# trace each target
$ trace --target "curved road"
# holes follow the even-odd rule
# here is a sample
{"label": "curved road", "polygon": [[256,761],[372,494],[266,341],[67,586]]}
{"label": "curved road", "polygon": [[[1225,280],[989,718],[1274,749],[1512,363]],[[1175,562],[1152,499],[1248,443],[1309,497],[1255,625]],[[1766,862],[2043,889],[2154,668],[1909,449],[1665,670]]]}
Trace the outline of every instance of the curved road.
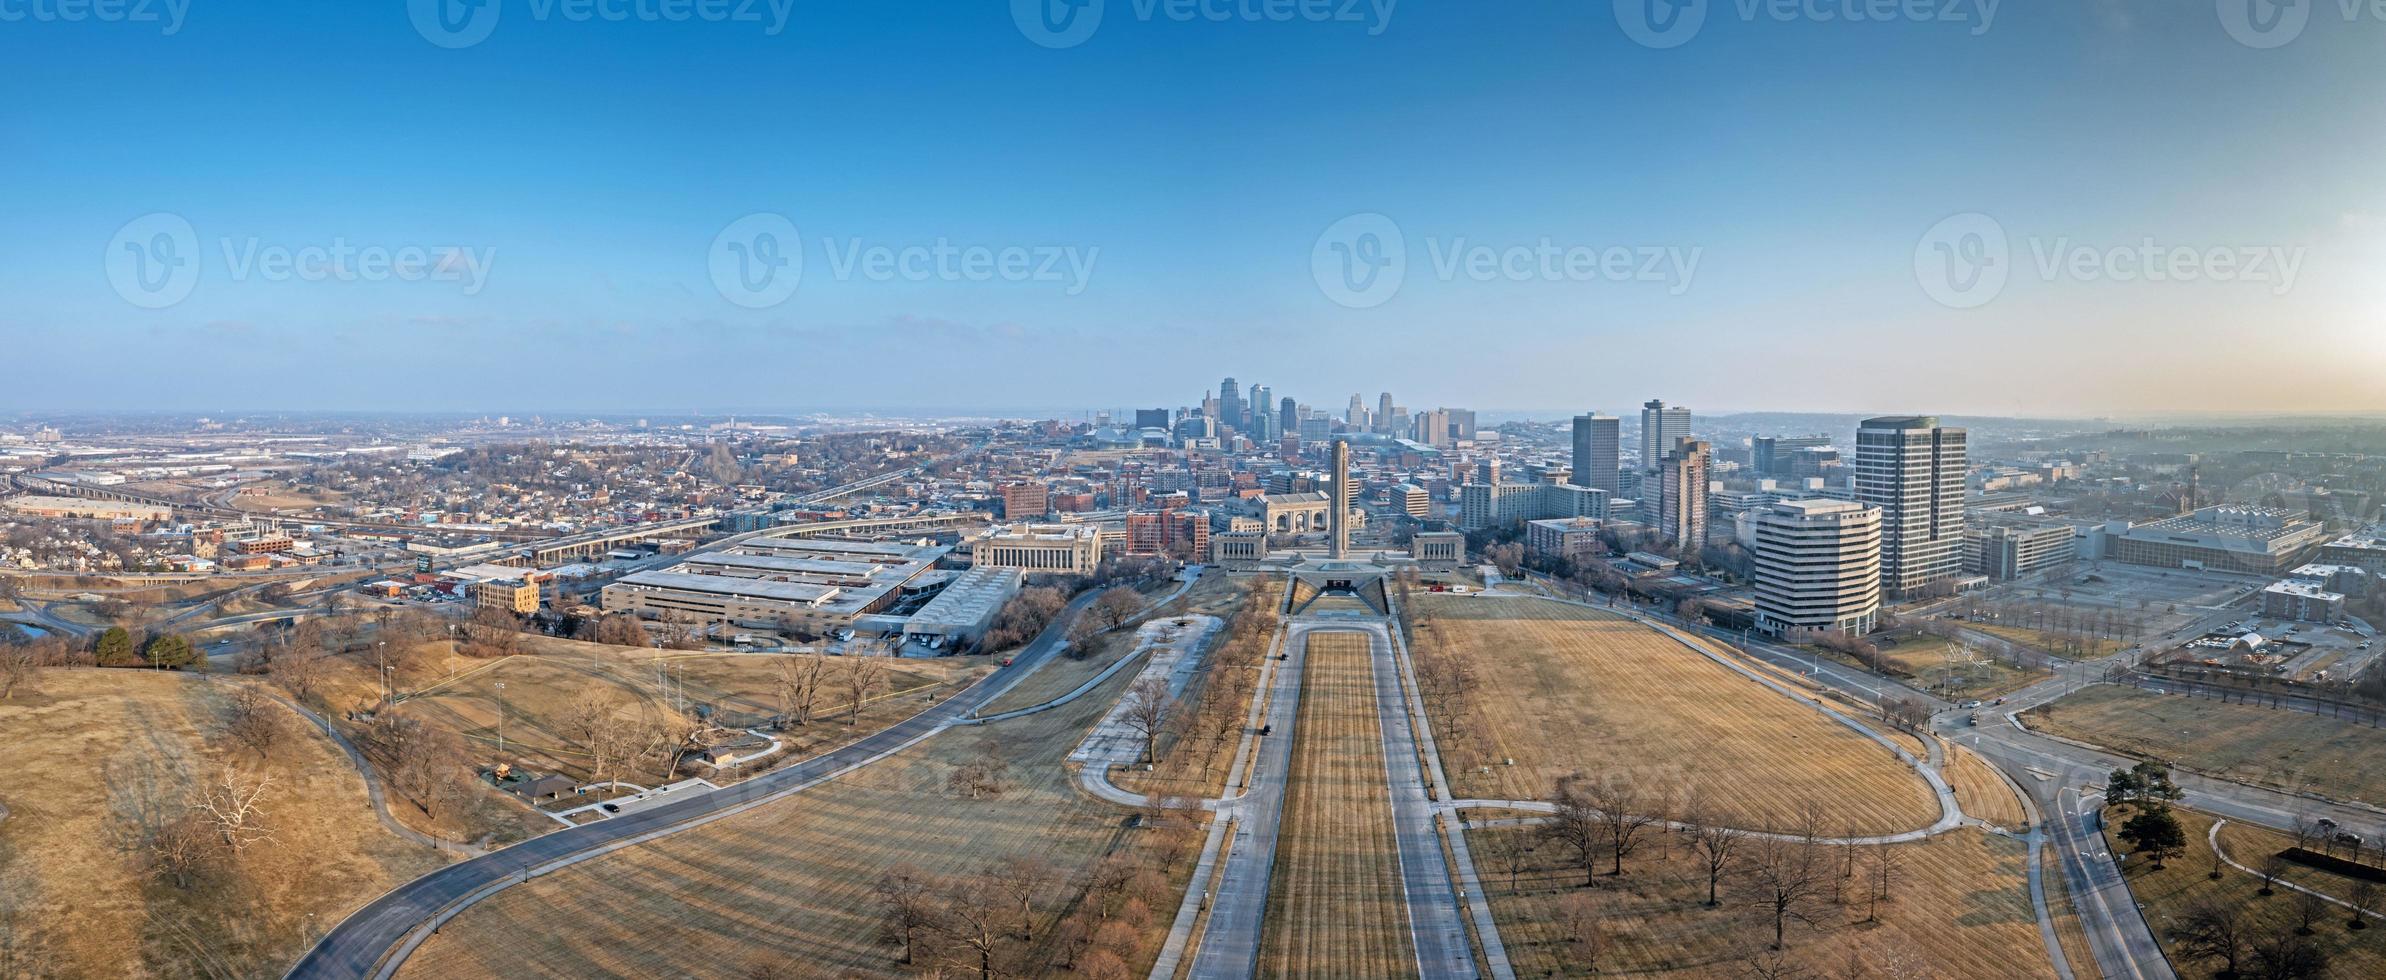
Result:
{"label": "curved road", "polygon": [[559,830],[477,858],[454,864],[408,883],[361,908],[324,936],[286,975],[291,978],[363,978],[390,976],[416,946],[438,926],[471,904],[513,885],[586,859],[691,828],[771,802],[880,759],[939,732],[995,698],[1042,665],[1064,645],[1065,627],[1101,593],[1090,591],[1077,597],[1014,661],[961,692],[900,723],[844,747],[728,787],[586,825]]}

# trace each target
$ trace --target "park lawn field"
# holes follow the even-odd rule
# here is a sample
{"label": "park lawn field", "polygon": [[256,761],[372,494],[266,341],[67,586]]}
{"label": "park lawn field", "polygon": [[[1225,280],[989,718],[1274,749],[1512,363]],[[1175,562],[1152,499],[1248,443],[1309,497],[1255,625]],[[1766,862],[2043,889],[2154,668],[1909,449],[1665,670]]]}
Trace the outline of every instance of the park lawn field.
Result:
{"label": "park lawn field", "polygon": [[2129,645],[2117,639],[2088,636],[2077,636],[2065,632],[2049,631],[2017,626],[1976,623],[1967,624],[1972,628],[2050,653],[2074,659],[2096,659],[2118,653]]}
{"label": "park lawn field", "polygon": [[[2219,968],[2217,960],[2188,964],[2170,935],[2171,927],[2199,900],[2227,903],[2251,912],[2256,924],[2251,931],[2257,944],[2295,926],[2295,893],[2281,887],[2269,897],[2259,896],[2260,878],[2226,867],[2220,880],[2210,880],[2211,853],[2206,836],[2214,820],[2203,813],[2173,807],[2189,841],[2186,853],[2156,872],[2147,858],[2130,853],[2123,861],[2123,873],[2155,936],[2166,944],[2183,975],[2208,975]],[[2316,926],[2311,941],[2328,956],[2329,964],[2324,976],[2346,980],[2386,976],[2386,925],[2374,921],[2368,930],[2356,932],[2347,928],[2350,912],[2332,905]],[[2259,851],[2247,837],[2230,835],[2236,823],[2222,829],[2231,857],[2250,867],[2259,867]],[[2106,826],[2117,830],[2132,811],[2117,808],[2106,810]],[[2337,887],[2317,889],[2343,896],[2342,878]],[[2127,847],[2115,841],[2114,852],[2123,853]],[[2289,876],[2299,883],[2312,884],[2302,877]],[[2292,843],[2269,837],[2273,845]],[[2336,877],[2313,873],[2318,880]]]}
{"label": "park lawn field", "polygon": [[[591,690],[603,691],[659,708],[679,701],[713,706],[723,725],[740,728],[765,724],[778,711],[772,687],[780,662],[814,658],[803,654],[665,654],[661,659],[661,682],[653,655],[618,654],[594,644],[573,644],[599,652],[582,655],[524,655],[486,663],[485,667],[408,697],[400,709],[426,722],[462,735],[481,763],[508,761],[586,779],[585,757],[564,734],[573,703]],[[817,753],[915,714],[982,675],[988,667],[983,658],[879,659],[889,672],[886,683],[863,705],[857,723],[847,725],[847,702],[838,681],[847,658],[829,657],[828,684],[811,723],[778,734],[790,746],[780,757],[797,758]],[[743,770],[707,777],[719,782],[752,772]],[[504,749],[497,747],[502,714]]]}
{"label": "park lawn field", "polygon": [[[1051,659],[1044,666],[1015,685],[980,711],[981,716],[1029,707],[1047,702],[1067,694],[1134,651],[1137,645],[1135,628],[1130,626],[1102,634],[1089,645],[1092,652],[1083,658],[1072,657],[1073,649]],[[1125,668],[1122,673],[1133,673],[1134,668]]]}
{"label": "park lawn field", "polygon": [[2051,845],[2041,848],[2041,879],[2057,938],[2075,980],[2101,980],[2102,974],[2077,908],[2072,902],[2068,879],[2059,850]]}
{"label": "park lawn field", "polygon": [[1950,744],[1947,749],[1947,764],[1943,774],[1954,790],[1958,801],[1966,815],[1983,820],[1996,827],[2017,832],[2026,831],[2028,818],[2022,803],[2007,780],[2000,776],[1986,759],[1958,745]]}
{"label": "park lawn field", "polygon": [[1305,669],[1279,840],[1259,956],[1259,973],[1271,977],[1391,977],[1416,975],[1415,951],[1408,932],[1367,636],[1354,632],[1308,633]]}
{"label": "park lawn field", "polygon": [[[284,735],[264,760],[222,734],[231,682],[139,670],[49,669],[39,674],[38,691],[21,690],[0,705],[0,743],[9,746],[9,763],[0,767],[0,906],[14,911],[16,928],[36,932],[35,953],[51,969],[14,975],[86,977],[277,976],[328,924],[392,887],[441,865],[440,855],[387,832],[373,814],[361,777],[338,748],[302,718],[276,704]],[[180,806],[195,784],[215,778],[225,764],[268,781],[261,804],[272,841],[247,848],[233,863],[202,874],[186,889],[143,875],[137,865],[146,826]]]}
{"label": "park lawn field", "polygon": [[[804,976],[914,977],[922,970],[897,964],[898,950],[879,941],[881,906],[873,887],[887,871],[907,865],[935,877],[966,875],[1015,855],[1044,858],[1063,875],[1079,876],[1109,851],[1143,854],[1137,838],[1166,831],[1129,830],[1127,812],[1080,794],[1063,764],[1066,754],[1127,687],[1124,674],[1071,706],[983,728],[950,730],[871,766],[734,817],[599,858],[505,891],[461,915],[409,959],[400,976],[414,978],[737,976],[762,961]],[[1145,955],[1129,964],[1147,970],[1195,862],[1181,852],[1155,858],[1142,868],[1137,897],[1114,918],[1140,930]],[[1057,973],[1053,921],[1072,890],[1060,888],[1038,913],[1035,943],[1009,943],[998,960],[1006,976],[1042,976]],[[957,766],[978,758],[989,739],[1008,747],[1011,773],[1001,794],[973,800],[951,792],[946,781]]]}
{"label": "park lawn field", "polygon": [[[1765,960],[1774,934],[1771,917],[1734,891],[1736,877],[1725,877],[1720,908],[1705,907],[1707,877],[1684,839],[1650,840],[1626,864],[1626,875],[1583,888],[1583,874],[1558,844],[1538,843],[1512,886],[1508,870],[1489,861],[1503,835],[1536,840],[1533,828],[1483,827],[1468,830],[1469,846],[1517,976],[1747,977],[1751,962]],[[1965,828],[1924,842],[1900,845],[1903,879],[1895,882],[1876,922],[1866,922],[1865,876],[1874,848],[1859,848],[1856,877],[1843,879],[1844,851],[1822,844],[1829,884],[1811,924],[1789,923],[1785,959],[1804,976],[1847,976],[1851,962],[1863,965],[1862,975],[1994,979],[2053,976],[2028,893],[2025,844]],[[1587,902],[1599,932],[1580,941],[1569,935],[1560,910],[1568,900]]]}
{"label": "park lawn field", "polygon": [[[1904,676],[1913,678],[1916,686],[1952,699],[1971,698],[1985,699],[2000,697],[2052,675],[2049,671],[2020,667],[1983,653],[1968,657],[1956,644],[1946,638],[1923,636],[1880,646],[1883,658]],[[1854,664],[1853,658],[1826,653],[1826,658]],[[1951,651],[1956,661],[1951,669],[1948,658]]]}
{"label": "park lawn field", "polygon": [[2177,695],[2165,695],[2119,685],[2096,685],[2025,714],[2031,727],[2141,757],[2159,759],[2198,771],[2293,792],[2311,791],[2330,797],[2386,805],[2386,743],[2386,731],[2314,714]]}
{"label": "park lawn field", "polygon": [[1830,832],[1895,833],[1930,826],[1939,812],[1927,783],[1887,747],[1634,621],[1557,601],[1420,595],[1416,642],[1421,654],[1436,644],[1471,662],[1480,685],[1463,725],[1434,720],[1454,799],[1545,799],[1558,777],[1578,770],[1594,777],[1620,773],[1652,791],[1671,779],[1685,783],[1732,825],[1752,829],[1787,829],[1810,808]]}

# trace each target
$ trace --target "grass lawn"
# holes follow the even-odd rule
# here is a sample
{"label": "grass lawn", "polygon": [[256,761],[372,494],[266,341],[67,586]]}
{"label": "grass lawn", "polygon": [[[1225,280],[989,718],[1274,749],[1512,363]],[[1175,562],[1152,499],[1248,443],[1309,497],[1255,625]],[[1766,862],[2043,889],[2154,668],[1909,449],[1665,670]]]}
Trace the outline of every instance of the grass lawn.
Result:
{"label": "grass lawn", "polygon": [[[33,953],[51,968],[46,973],[16,959],[5,961],[28,977],[277,976],[324,929],[358,905],[442,863],[439,855],[387,832],[373,814],[360,776],[336,746],[296,715],[280,707],[284,736],[263,761],[222,734],[231,682],[135,670],[42,670],[36,691],[21,690],[0,706],[0,743],[9,746],[9,764],[0,767],[0,899],[36,937]],[[268,781],[262,803],[272,843],[249,847],[227,864],[202,874],[186,889],[142,873],[137,864],[148,829],[226,766]]]}
{"label": "grass lawn", "polygon": [[1831,832],[1892,833],[1930,825],[1939,812],[1927,784],[1890,750],[1814,710],[1779,694],[1636,622],[1574,605],[1530,598],[1488,599],[1425,594],[1415,597],[1419,619],[1415,643],[1422,658],[1437,644],[1472,663],[1480,684],[1457,725],[1436,716],[1436,733],[1455,798],[1537,799],[1549,795],[1557,777],[1578,770],[1595,777],[1622,773],[1646,788],[1676,779],[1702,795],[1735,827],[1784,830],[1811,807]]}
{"label": "grass lawn", "polygon": [[2020,832],[2026,828],[2027,815],[2019,798],[2005,779],[1996,772],[1992,764],[1980,756],[1959,746],[1950,745],[1947,750],[1948,761],[1944,775],[1952,786],[1965,813],[2004,829]]}
{"label": "grass lawn", "polygon": [[1398,977],[1415,975],[1415,955],[1408,933],[1367,636],[1353,632],[1309,633],[1303,687],[1281,829],[1260,952],[1260,974],[1272,977]]}
{"label": "grass lawn", "polygon": [[2049,631],[2017,626],[1968,623],[1969,627],[2053,654],[2078,659],[2097,659],[2117,653],[2129,645],[2117,639],[2075,635],[2067,632]]}
{"label": "grass lawn", "polygon": [[[1901,675],[1912,678],[1917,686],[1951,699],[1973,698],[1988,699],[2003,696],[2050,676],[2051,672],[2020,667],[1982,653],[1968,656],[1959,645],[1943,637],[1918,636],[1879,645],[1884,659]],[[1853,658],[1823,650],[1824,658],[1861,667]]]}
{"label": "grass lawn", "polygon": [[[932,877],[972,873],[1006,856],[1041,856],[1066,876],[1081,874],[1108,852],[1126,849],[1151,832],[1127,829],[1126,812],[1079,794],[1062,764],[1066,754],[1127,686],[1124,672],[1095,693],[1065,708],[979,729],[952,730],[833,782],[729,819],[606,856],[505,891],[453,921],[406,963],[401,977],[447,980],[485,977],[734,976],[758,961],[770,961],[804,976],[912,977],[921,970],[896,963],[897,951],[879,941],[880,906],[872,890],[884,872],[907,864]],[[1150,881],[1117,917],[1142,933],[1148,953],[1139,964],[1146,970],[1195,862],[1177,853],[1148,863],[1139,874]],[[1007,976],[1044,976],[1057,972],[1052,923],[1074,892],[1062,887],[1038,904],[1036,940],[1006,942],[997,960]],[[947,779],[957,766],[978,758],[987,739],[1009,747],[1010,774],[1000,795],[972,800],[948,789]]]}
{"label": "grass lawn", "polygon": [[[1626,865],[1626,874],[1585,889],[1579,869],[1556,844],[1538,844],[1512,886],[1508,870],[1489,861],[1501,836],[1535,839],[1532,828],[1479,828],[1468,831],[1469,845],[1518,976],[1746,977],[1752,963],[1768,961],[1773,919],[1734,890],[1736,878],[1726,877],[1721,908],[1706,908],[1707,883],[1703,867],[1683,840],[1650,839]],[[1996,979],[2054,975],[2028,895],[2025,845],[1975,830],[1962,830],[1921,843],[1900,845],[1903,874],[1879,908],[1879,921],[1868,922],[1864,890],[1872,849],[1858,849],[1856,878],[1841,878],[1846,863],[1841,849],[1824,846],[1827,884],[1811,924],[1790,922],[1784,959],[1803,976],[1849,976],[1853,964],[1866,976]],[[1596,938],[1571,936],[1559,912],[1569,900],[1586,903],[1597,924]]]}
{"label": "grass lawn", "polygon": [[[2208,900],[2234,905],[2253,913],[2256,924],[2252,931],[2258,943],[2296,926],[2295,893],[2282,888],[2270,897],[2258,896],[2259,878],[2225,867],[2221,881],[2210,880],[2211,858],[2206,836],[2213,819],[2191,810],[2173,808],[2190,840],[2186,856],[2170,861],[2162,871],[2153,870],[2150,861],[2138,855],[2126,856],[2122,870],[2136,899],[2145,906],[2146,919],[2158,938],[2169,945],[2183,975],[2206,976],[2219,969],[2219,961],[2185,962],[2169,933],[2197,901]],[[2332,905],[2310,938],[2330,959],[2326,976],[2348,980],[2386,976],[2386,923],[2373,922],[2371,928],[2356,933],[2346,927],[2351,914]],[[2293,843],[2280,835],[2232,823],[2223,829],[2224,845],[2233,859],[2256,868],[2265,849],[2275,851]],[[2343,897],[2347,883],[2333,875],[2301,869],[2289,879]],[[2116,808],[2106,812],[2107,826],[2117,831],[2130,812]]]}
{"label": "grass lawn", "polygon": [[2096,685],[2025,715],[2032,727],[2146,758],[2156,758],[2228,778],[2293,791],[2311,790],[2333,797],[2386,805],[2386,731],[2313,714],[2176,695],[2163,695],[2119,685]]}

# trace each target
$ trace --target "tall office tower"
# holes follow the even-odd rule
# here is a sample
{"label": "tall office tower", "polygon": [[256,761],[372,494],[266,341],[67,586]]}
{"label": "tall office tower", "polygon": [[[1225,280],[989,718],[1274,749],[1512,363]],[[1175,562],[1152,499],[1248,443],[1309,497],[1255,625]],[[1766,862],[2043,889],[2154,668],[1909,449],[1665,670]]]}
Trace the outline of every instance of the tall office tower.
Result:
{"label": "tall office tower", "polygon": [[1378,405],[1373,430],[1377,432],[1397,435],[1396,431],[1392,429],[1394,412],[1394,405],[1391,393],[1386,391],[1379,394]]}
{"label": "tall office tower", "polygon": [[1340,559],[1346,558],[1348,547],[1348,517],[1353,499],[1350,472],[1350,447],[1347,439],[1335,439],[1331,447],[1332,486],[1330,492],[1330,543],[1329,558]]}
{"label": "tall office tower", "polygon": [[1872,418],[1860,423],[1854,467],[1856,500],[1882,510],[1881,572],[1883,588],[1890,597],[1909,597],[1960,574],[1963,560],[1967,434],[1965,429],[1941,427],[1936,416]]}
{"label": "tall office tower", "polygon": [[1240,428],[1244,427],[1241,391],[1234,377],[1227,377],[1222,382],[1219,392],[1217,417],[1220,424]]}
{"label": "tall office tower", "polygon": [[1652,472],[1659,468],[1678,440],[1691,435],[1692,411],[1685,407],[1668,407],[1661,400],[1653,399],[1644,403],[1642,418],[1641,468]]}
{"label": "tall office tower", "polygon": [[1476,412],[1470,409],[1446,409],[1453,440],[1473,441],[1477,434]]}
{"label": "tall office tower", "polygon": [[1487,457],[1477,462],[1475,477],[1475,482],[1487,485],[1499,485],[1502,481],[1502,469],[1500,461],[1495,457]]}
{"label": "tall office tower", "polygon": [[1255,384],[1250,387],[1250,396],[1244,407],[1247,417],[1247,427],[1254,432],[1264,432],[1266,428],[1262,420],[1271,415],[1272,391],[1267,385]]}
{"label": "tall office tower", "polygon": [[1769,635],[1797,639],[1835,632],[1859,636],[1874,629],[1880,604],[1882,525],[1880,509],[1849,501],[1809,499],[1779,502],[1756,514],[1753,577],[1757,628]]}
{"label": "tall office tower", "polygon": [[1361,396],[1355,393],[1350,397],[1346,411],[1345,420],[1352,429],[1362,431],[1367,429],[1369,421],[1369,415]]}
{"label": "tall office tower", "polygon": [[1279,411],[1280,435],[1298,435],[1300,427],[1300,412],[1297,400],[1291,397],[1281,399]]}
{"label": "tall office tower", "polygon": [[1620,420],[1614,417],[1592,413],[1576,416],[1573,421],[1572,441],[1571,480],[1573,484],[1605,491],[1613,498],[1621,493],[1619,482]]}
{"label": "tall office tower", "polygon": [[1413,438],[1417,441],[1433,447],[1444,447],[1450,445],[1448,415],[1444,410],[1430,410],[1417,413],[1412,416],[1414,429]]}
{"label": "tall office tower", "polygon": [[1798,437],[1757,437],[1752,440],[1751,459],[1752,468],[1757,476],[1783,478],[1791,476],[1792,464],[1798,452],[1805,449],[1830,447],[1831,441],[1828,436],[1813,435]]}
{"label": "tall office tower", "polygon": [[1682,554],[1694,557],[1705,544],[1707,524],[1710,444],[1700,440],[1682,439],[1664,456],[1657,510],[1657,530],[1675,541]]}

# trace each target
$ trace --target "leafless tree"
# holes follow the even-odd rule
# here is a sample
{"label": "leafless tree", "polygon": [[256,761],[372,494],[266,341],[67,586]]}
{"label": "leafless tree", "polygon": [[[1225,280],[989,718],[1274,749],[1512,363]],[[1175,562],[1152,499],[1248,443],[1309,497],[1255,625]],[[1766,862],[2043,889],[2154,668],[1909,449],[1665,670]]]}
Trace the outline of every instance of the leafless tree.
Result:
{"label": "leafless tree", "polygon": [[846,657],[842,681],[849,708],[847,725],[858,724],[858,712],[861,705],[887,681],[887,667],[881,658],[869,657]]}
{"label": "leafless tree", "polygon": [[13,700],[14,694],[21,690],[32,693],[42,658],[41,648],[33,644],[0,644],[0,700]]}
{"label": "leafless tree", "polygon": [[212,830],[198,814],[187,811],[168,819],[149,832],[144,843],[143,861],[151,874],[169,880],[177,889],[189,889],[199,874],[209,869],[218,850]]}
{"label": "leafless tree", "polygon": [[1157,742],[1159,734],[1164,730],[1173,712],[1174,699],[1164,678],[1149,677],[1138,680],[1129,690],[1124,702],[1123,721],[1140,735],[1143,743],[1142,762],[1157,762]]}
{"label": "leafless tree", "polygon": [[260,762],[268,758],[273,747],[284,735],[282,708],[270,698],[253,687],[244,684],[235,688],[228,700],[226,715],[226,733],[255,752]]}
{"label": "leafless tree", "polygon": [[1141,595],[1130,587],[1118,586],[1107,590],[1097,597],[1088,610],[1088,615],[1108,629],[1117,629],[1132,621],[1143,605]]}
{"label": "leafless tree", "polygon": [[2316,924],[2328,913],[2331,903],[2325,898],[2311,891],[2297,891],[2296,895],[2295,910],[2296,924],[2295,933],[2300,936],[2309,936],[2314,934]]}
{"label": "leafless tree", "polygon": [[1721,906],[1720,887],[1724,879],[1734,870],[1740,859],[1740,853],[1749,836],[1745,832],[1722,825],[1711,817],[1693,813],[1689,820],[1692,825],[1689,833],[1693,849],[1699,858],[1709,887],[1706,905],[1711,908]]}
{"label": "leafless tree", "polygon": [[1563,936],[1571,946],[1569,959],[1580,963],[1588,972],[1597,973],[1601,956],[1610,944],[1608,936],[1602,925],[1603,913],[1597,893],[1576,891],[1560,898],[1558,917]]}
{"label": "leafless tree", "polygon": [[328,675],[330,666],[329,655],[318,645],[293,639],[288,647],[275,653],[268,662],[268,677],[303,701],[313,699]]}
{"label": "leafless tree", "polygon": [[1741,884],[1747,901],[1770,918],[1774,932],[1773,949],[1786,949],[1786,929],[1789,922],[1813,923],[1823,903],[1823,888],[1828,875],[1818,846],[1810,839],[1787,839],[1765,836],[1753,838]]}
{"label": "leafless tree", "polygon": [[2255,968],[2251,973],[2266,980],[2310,980],[2328,975],[2329,955],[2302,930],[2279,930],[2253,946],[2250,952]]}
{"label": "leafless tree", "polygon": [[937,918],[932,886],[927,876],[917,868],[906,864],[894,867],[882,874],[873,889],[880,905],[881,941],[901,947],[900,963],[914,963],[918,935],[936,924]]}
{"label": "leafless tree", "polygon": [[1048,860],[1037,856],[1020,855],[1005,858],[986,873],[1015,907],[1019,917],[1019,935],[1022,942],[1032,944],[1035,940],[1034,918],[1036,905],[1055,887],[1061,877],[1056,867]]}
{"label": "leafless tree", "polygon": [[1867,921],[1877,921],[1877,910],[1880,903],[1894,900],[1893,887],[1905,879],[1904,861],[1905,856],[1902,850],[1894,844],[1880,843],[1874,845],[1867,871]]}
{"label": "leafless tree", "polygon": [[630,706],[618,692],[599,684],[590,684],[568,705],[559,726],[563,735],[573,741],[589,758],[589,771],[592,782],[606,782],[618,777],[620,768],[634,750],[637,737],[635,724],[622,716]]}
{"label": "leafless tree", "polygon": [[2253,924],[2236,904],[2203,897],[2187,909],[2174,928],[2179,955],[2191,960],[2219,960],[2222,964],[2221,976],[2238,975],[2241,963],[2253,942]]}
{"label": "leafless tree", "polygon": [[1000,884],[989,875],[980,873],[948,882],[939,892],[942,912],[934,928],[965,960],[974,961],[974,970],[980,980],[991,980],[996,974],[995,961],[1010,940],[1004,921],[1008,906]]}
{"label": "leafless tree", "polygon": [[2288,863],[2282,853],[2272,853],[2263,857],[2257,868],[2262,882],[2261,888],[2257,891],[2259,895],[2268,896],[2275,894],[2275,883],[2285,873]]}
{"label": "leafless tree", "polygon": [[1584,870],[1586,887],[1595,883],[1597,866],[1604,839],[1600,812],[1592,801],[1585,785],[1586,779],[1579,773],[1572,773],[1557,779],[1550,801],[1555,809],[1549,821],[1542,826],[1546,838],[1565,846],[1574,856],[1576,865]]}
{"label": "leafless tree", "polygon": [[788,724],[808,725],[824,686],[827,659],[819,657],[781,659],[775,666],[773,687],[779,708],[779,723],[782,728]]}
{"label": "leafless tree", "polygon": [[1010,765],[1000,740],[986,737],[978,742],[971,757],[954,768],[947,781],[948,791],[974,800],[999,795],[1004,791]]}
{"label": "leafless tree", "polygon": [[1602,834],[1606,847],[1613,859],[1611,874],[1619,877],[1623,872],[1623,862],[1640,844],[1642,834],[1650,827],[1658,823],[1658,818],[1648,812],[1646,799],[1641,791],[1627,778],[1613,776],[1592,785],[1589,790],[1591,802],[1597,811]]}
{"label": "leafless tree", "polygon": [[1510,892],[1516,891],[1521,872],[1530,866],[1532,856],[1537,850],[1535,838],[1527,833],[1500,831],[1480,836],[1482,846],[1495,867],[1502,869],[1507,873]]}
{"label": "leafless tree", "polygon": [[228,765],[218,771],[215,780],[194,789],[190,803],[191,811],[202,819],[221,845],[236,855],[252,845],[271,840],[271,831],[262,823],[266,815],[262,802],[273,781],[268,776],[248,777]]}
{"label": "leafless tree", "polygon": [[391,712],[378,716],[368,735],[369,745],[377,761],[383,765],[390,784],[415,804],[426,818],[437,820],[448,806],[462,799],[466,790],[462,784],[464,753],[461,741],[453,733],[423,725],[419,721]]}
{"label": "leafless tree", "polygon": [[2347,900],[2352,907],[2353,916],[2349,924],[2354,930],[2364,930],[2368,928],[2368,917],[2376,912],[2380,889],[2380,884],[2366,879],[2361,879],[2354,882],[2347,896]]}

